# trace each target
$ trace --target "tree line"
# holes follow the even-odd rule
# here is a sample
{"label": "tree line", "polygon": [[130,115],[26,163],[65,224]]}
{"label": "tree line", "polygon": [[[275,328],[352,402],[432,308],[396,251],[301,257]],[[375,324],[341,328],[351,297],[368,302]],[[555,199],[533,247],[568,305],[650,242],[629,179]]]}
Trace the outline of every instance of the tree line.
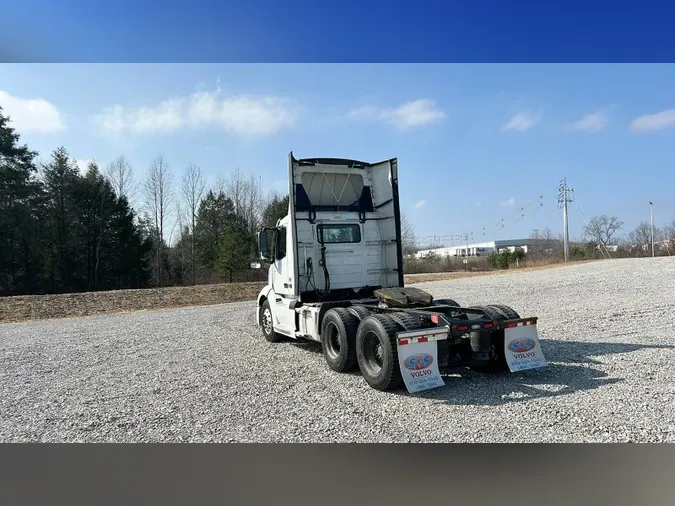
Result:
{"label": "tree line", "polygon": [[[177,174],[162,154],[154,158],[144,179],[136,182],[130,161],[121,156],[103,168],[91,161],[83,172],[64,147],[56,148],[46,163],[37,163],[38,153],[22,143],[0,105],[0,295],[39,294],[156,287],[239,281],[260,281],[266,279],[266,271],[249,269],[249,262],[257,255],[256,233],[263,226],[273,226],[288,210],[288,195],[263,195],[256,176],[245,176],[239,169],[208,188],[202,169],[192,163]],[[570,243],[572,258],[651,256],[651,227],[645,221],[622,237],[623,223],[615,216],[592,217],[584,229],[583,240]],[[416,260],[411,255],[417,250],[414,229],[406,217],[402,215],[402,239],[407,272],[456,269],[464,266],[427,266],[431,260]],[[528,250],[526,258],[544,260],[562,257],[562,239],[547,229],[533,233],[534,242]],[[656,255],[675,254],[675,225],[674,221],[654,231]],[[498,261],[510,264],[516,257]]]}
{"label": "tree line", "polygon": [[38,153],[20,142],[20,135],[11,127],[11,119],[0,106],[0,295],[38,294],[155,287],[264,279],[266,273],[249,269],[249,262],[256,254],[256,234],[261,226],[272,226],[288,209],[288,197],[274,194],[264,197],[255,176],[246,177],[239,169],[228,177],[218,179],[213,187],[207,187],[203,172],[199,166],[190,163],[179,175],[175,174],[165,157],[160,155],[153,160],[144,181],[135,181],[131,163],[122,155],[103,169],[91,161],[83,173],[64,147],[57,148],[46,163],[37,163]]}
{"label": "tree line", "polygon": [[[479,257],[473,257],[468,264],[464,264],[462,257],[447,257],[432,253],[421,258],[412,256],[418,248],[410,247],[404,271],[411,274],[444,272],[464,270],[481,271],[496,269],[506,269],[516,266],[533,266],[560,262],[564,260],[563,238],[562,234],[556,234],[548,227],[541,230],[533,230],[526,250],[518,247],[513,251],[506,250]],[[650,223],[643,221],[630,231],[624,234],[624,223],[616,216],[600,215],[592,218],[585,224],[580,240],[570,240],[569,249],[569,257],[571,261],[597,259],[646,257],[652,255],[652,232]],[[654,256],[675,256],[675,219],[661,227],[654,227]]]}
{"label": "tree line", "polygon": [[654,252],[655,256],[675,255],[675,219],[660,227],[654,226],[653,231],[650,223],[642,220],[635,228],[624,233],[624,223],[617,216],[601,215],[590,219],[584,228],[584,236],[603,256],[618,257],[640,257],[652,255],[652,234],[653,232]]}

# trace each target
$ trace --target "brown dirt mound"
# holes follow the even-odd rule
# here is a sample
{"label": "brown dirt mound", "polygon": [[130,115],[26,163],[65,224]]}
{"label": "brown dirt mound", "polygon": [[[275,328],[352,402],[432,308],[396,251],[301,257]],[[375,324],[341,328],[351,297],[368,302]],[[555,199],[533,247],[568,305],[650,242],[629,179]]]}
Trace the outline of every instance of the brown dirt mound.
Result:
{"label": "brown dirt mound", "polygon": [[0,298],[0,322],[7,322],[51,318],[75,317],[133,311],[162,309],[189,306],[217,304],[250,300],[254,300],[265,283],[235,283],[229,284],[204,285],[187,287],[176,287],[156,289],[128,290],[66,294],[21,296]]}
{"label": "brown dirt mound", "polygon": [[[127,290],[65,294],[4,297],[0,298],[0,322],[15,322],[40,319],[76,317],[144,310],[153,310],[254,300],[266,283],[260,282],[221,284],[134,290]],[[493,271],[481,272],[459,272],[424,274],[409,274],[405,276],[405,284],[412,284],[474,276],[516,273],[520,272],[555,267],[553,266],[537,266],[497,272]]]}

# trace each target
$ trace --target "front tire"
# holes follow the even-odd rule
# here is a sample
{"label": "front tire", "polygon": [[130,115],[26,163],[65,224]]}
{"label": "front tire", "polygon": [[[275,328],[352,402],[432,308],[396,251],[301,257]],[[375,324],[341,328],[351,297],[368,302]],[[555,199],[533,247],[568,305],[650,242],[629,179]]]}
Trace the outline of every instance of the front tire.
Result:
{"label": "front tire", "polygon": [[268,300],[265,300],[260,310],[260,321],[263,335],[268,342],[275,343],[282,341],[284,337],[276,332],[274,328],[273,318],[270,305]]}
{"label": "front tire", "polygon": [[373,388],[380,391],[393,390],[399,388],[403,382],[399,366],[396,338],[396,333],[404,329],[388,315],[380,314],[374,314],[364,319],[359,326],[356,339],[356,352],[358,365],[365,380]]}

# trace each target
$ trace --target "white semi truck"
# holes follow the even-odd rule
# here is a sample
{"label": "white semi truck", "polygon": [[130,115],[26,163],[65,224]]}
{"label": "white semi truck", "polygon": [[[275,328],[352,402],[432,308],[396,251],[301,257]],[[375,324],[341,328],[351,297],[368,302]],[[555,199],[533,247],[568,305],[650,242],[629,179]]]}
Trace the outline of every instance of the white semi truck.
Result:
{"label": "white semi truck", "polygon": [[442,373],[458,367],[468,367],[482,371],[519,371],[547,366],[537,335],[537,317],[522,318],[510,307],[500,304],[464,307],[452,299],[435,300],[428,292],[404,286],[398,175],[398,160],[394,158],[377,163],[328,158],[297,159],[290,152],[288,162],[289,206],[287,215],[280,219],[274,228],[262,230],[258,235],[260,261],[251,265],[258,268],[268,265],[268,282],[257,297],[257,322],[266,340],[273,343],[289,338],[320,341],[328,367],[340,373],[358,369],[369,385],[378,390],[398,389],[405,385],[410,393],[443,385]]}

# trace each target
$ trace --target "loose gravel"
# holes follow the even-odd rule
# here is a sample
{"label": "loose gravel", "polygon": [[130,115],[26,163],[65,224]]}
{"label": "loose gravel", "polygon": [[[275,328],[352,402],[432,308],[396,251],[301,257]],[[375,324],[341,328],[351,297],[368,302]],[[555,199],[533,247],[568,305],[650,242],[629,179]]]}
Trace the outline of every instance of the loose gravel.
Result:
{"label": "loose gravel", "polygon": [[486,375],[466,371],[447,377],[445,387],[415,395],[377,392],[369,387],[358,373],[342,375],[328,370],[317,344],[294,342],[268,344],[255,327],[254,305],[250,302],[105,316],[0,324],[0,441],[85,442],[227,441],[252,442],[675,442],[675,355],[672,320],[675,315],[675,258],[649,258],[600,262],[525,273],[478,277],[419,284],[437,297],[451,297],[463,304],[500,303],[511,305],[524,316],[538,316],[543,349],[550,363],[549,368],[516,374]]}

